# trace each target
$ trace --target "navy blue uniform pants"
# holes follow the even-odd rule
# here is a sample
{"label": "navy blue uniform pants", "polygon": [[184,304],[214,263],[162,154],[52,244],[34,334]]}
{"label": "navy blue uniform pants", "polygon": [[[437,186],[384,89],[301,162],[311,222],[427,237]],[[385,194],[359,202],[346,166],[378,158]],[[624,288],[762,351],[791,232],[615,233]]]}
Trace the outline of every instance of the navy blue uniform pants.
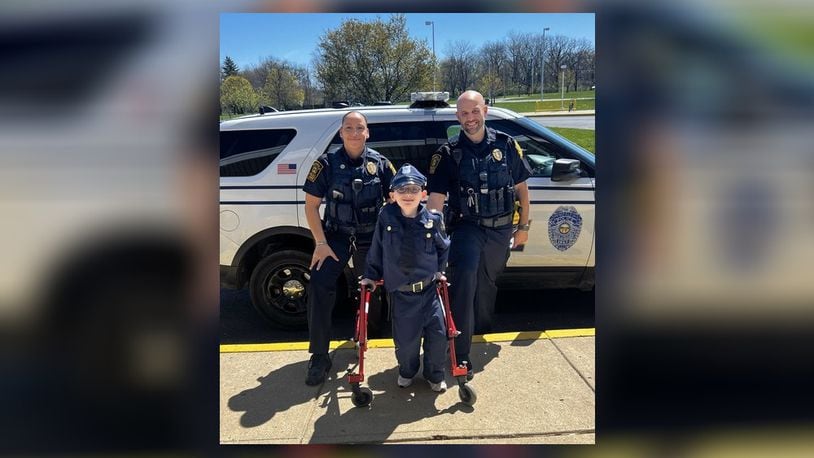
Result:
{"label": "navy blue uniform pants", "polygon": [[394,291],[390,296],[392,302],[393,324],[393,336],[396,348],[395,352],[399,367],[399,375],[406,378],[413,378],[418,372],[420,365],[419,355],[420,351],[422,333],[424,338],[423,347],[424,352],[423,361],[423,377],[434,384],[444,380],[447,340],[443,312],[434,282],[430,287],[419,293]]}
{"label": "navy blue uniform pants", "polygon": [[[311,271],[311,275],[307,301],[307,313],[309,333],[309,353],[327,353],[329,349],[333,307],[336,302],[337,282],[352,255],[354,282],[364,271],[367,254],[370,244],[370,239],[355,240],[357,248],[351,255],[349,235],[330,232],[326,234],[326,241],[339,259],[338,262],[331,257],[327,257],[318,271],[315,266]],[[377,295],[372,293],[371,298],[371,303]]]}
{"label": "navy blue uniform pants", "polygon": [[455,350],[458,361],[465,360],[470,361],[469,355],[475,324],[475,312],[489,314],[493,313],[497,292],[495,281],[505,266],[509,252],[509,243],[512,233],[511,226],[499,229],[488,228],[465,222],[456,225],[451,236],[448,273],[451,308],[456,327],[462,333],[455,339]]}

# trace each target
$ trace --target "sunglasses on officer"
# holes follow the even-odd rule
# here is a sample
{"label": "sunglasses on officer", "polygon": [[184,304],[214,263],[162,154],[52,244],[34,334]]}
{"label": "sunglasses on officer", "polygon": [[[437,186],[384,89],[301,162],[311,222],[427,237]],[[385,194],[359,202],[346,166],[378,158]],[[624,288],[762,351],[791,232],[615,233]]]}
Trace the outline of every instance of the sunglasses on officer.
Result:
{"label": "sunglasses on officer", "polygon": [[417,185],[406,185],[395,189],[395,192],[399,194],[417,194],[421,192],[422,191],[422,187]]}

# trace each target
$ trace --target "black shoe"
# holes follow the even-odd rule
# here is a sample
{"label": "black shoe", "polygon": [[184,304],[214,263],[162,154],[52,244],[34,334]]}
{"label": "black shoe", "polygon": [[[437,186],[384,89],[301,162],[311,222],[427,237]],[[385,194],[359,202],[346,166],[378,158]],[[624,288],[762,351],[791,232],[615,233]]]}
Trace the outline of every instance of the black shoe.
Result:
{"label": "black shoe", "polygon": [[324,382],[328,372],[332,366],[332,362],[327,354],[313,354],[310,360],[305,384],[311,386],[319,385]]}

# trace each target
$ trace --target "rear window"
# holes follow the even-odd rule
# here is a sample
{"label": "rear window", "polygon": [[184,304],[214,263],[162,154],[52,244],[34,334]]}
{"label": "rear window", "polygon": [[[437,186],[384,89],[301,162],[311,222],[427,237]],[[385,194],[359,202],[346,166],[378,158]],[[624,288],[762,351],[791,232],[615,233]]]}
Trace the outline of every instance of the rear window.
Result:
{"label": "rear window", "polygon": [[220,177],[249,176],[256,175],[266,169],[293,139],[297,133],[294,129],[278,129],[270,130],[220,131]]}

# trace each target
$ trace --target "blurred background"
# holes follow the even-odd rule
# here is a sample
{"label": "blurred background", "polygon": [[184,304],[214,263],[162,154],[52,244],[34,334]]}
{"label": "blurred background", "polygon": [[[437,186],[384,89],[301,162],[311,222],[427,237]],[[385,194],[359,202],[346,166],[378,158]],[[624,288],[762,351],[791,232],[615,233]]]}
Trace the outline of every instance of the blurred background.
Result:
{"label": "blurred background", "polygon": [[[814,271],[808,264],[814,253],[814,45],[814,7],[800,1],[714,1],[665,6],[638,1],[481,2],[373,2],[345,1],[103,2],[82,0],[69,3],[49,1],[7,2],[0,6],[0,230],[4,244],[0,258],[1,401],[4,454],[201,451],[217,448],[218,406],[217,146],[219,63],[217,30],[220,12],[596,12],[598,173],[597,288],[597,447],[545,450],[555,455],[810,456],[814,451],[812,381],[814,377]],[[483,447],[469,450],[481,456],[540,454],[540,450]],[[301,447],[276,448],[280,455],[301,454]],[[328,447],[309,451],[316,454],[348,453]],[[365,447],[353,453],[377,453]]]}

